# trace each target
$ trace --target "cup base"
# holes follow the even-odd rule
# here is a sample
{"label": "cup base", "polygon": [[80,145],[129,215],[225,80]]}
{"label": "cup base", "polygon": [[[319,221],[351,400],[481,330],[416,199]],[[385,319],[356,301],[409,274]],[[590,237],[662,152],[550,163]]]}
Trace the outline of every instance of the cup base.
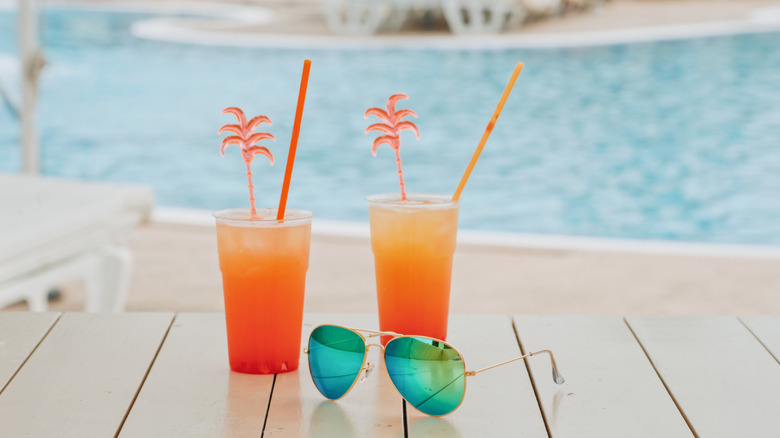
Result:
{"label": "cup base", "polygon": [[232,371],[244,374],[253,374],[257,375],[274,374],[278,374],[290,372],[297,370],[299,365],[298,363],[284,362],[280,364],[274,364],[274,366],[270,366],[269,364],[256,364],[258,363],[250,364],[245,363],[235,364],[229,364]]}

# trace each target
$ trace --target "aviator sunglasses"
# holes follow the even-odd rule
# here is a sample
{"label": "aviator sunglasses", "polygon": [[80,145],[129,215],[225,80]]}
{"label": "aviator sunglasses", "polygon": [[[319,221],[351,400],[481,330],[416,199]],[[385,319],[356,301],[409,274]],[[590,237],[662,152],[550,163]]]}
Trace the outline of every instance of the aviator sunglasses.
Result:
{"label": "aviator sunglasses", "polygon": [[[352,388],[363,372],[366,378],[373,367],[367,360],[368,347],[377,346],[383,349],[385,365],[391,381],[404,399],[422,413],[433,416],[447,415],[457,409],[463,401],[466,385],[466,377],[512,362],[542,353],[549,354],[552,366],[553,381],[560,385],[565,381],[558,371],[552,352],[548,350],[542,350],[474,371],[466,371],[464,360],[455,348],[443,341],[422,336],[408,336],[395,333],[349,328],[333,325],[320,325],[313,330],[304,353],[308,355],[310,373],[315,386],[324,397],[334,400],[344,397]],[[388,336],[392,337],[383,348],[381,344],[368,344],[366,338]]]}

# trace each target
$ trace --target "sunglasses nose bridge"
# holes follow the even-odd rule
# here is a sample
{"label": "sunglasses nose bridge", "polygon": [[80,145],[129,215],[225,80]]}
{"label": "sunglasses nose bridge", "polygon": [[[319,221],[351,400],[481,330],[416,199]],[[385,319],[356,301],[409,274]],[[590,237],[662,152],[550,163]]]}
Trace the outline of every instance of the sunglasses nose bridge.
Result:
{"label": "sunglasses nose bridge", "polygon": [[366,344],[366,350],[373,346],[379,347],[382,351],[383,353],[385,349],[386,348],[382,345],[380,344],[376,344],[370,343],[372,344]]}

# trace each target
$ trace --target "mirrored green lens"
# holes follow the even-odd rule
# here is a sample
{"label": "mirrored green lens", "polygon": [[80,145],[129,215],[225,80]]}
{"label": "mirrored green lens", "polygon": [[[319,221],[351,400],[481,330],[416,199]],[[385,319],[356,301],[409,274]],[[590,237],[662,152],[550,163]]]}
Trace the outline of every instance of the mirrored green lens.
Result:
{"label": "mirrored green lens", "polygon": [[309,368],[313,381],[318,389],[326,398],[334,400],[342,397],[348,392],[356,380],[364,363],[366,347],[363,339],[356,333],[343,327],[324,325],[316,328],[309,337],[308,350]]}
{"label": "mirrored green lens", "polygon": [[439,416],[448,414],[457,408],[463,399],[465,388],[465,369],[462,359],[455,349],[443,342],[430,339],[413,337],[401,337],[390,340],[385,348],[385,364],[392,381],[403,397],[418,410],[429,415]]}

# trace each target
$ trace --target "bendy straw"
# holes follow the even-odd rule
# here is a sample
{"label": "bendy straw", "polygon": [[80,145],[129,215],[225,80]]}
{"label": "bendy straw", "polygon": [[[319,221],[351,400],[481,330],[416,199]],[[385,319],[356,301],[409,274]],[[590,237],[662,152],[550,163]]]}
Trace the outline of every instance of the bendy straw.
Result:
{"label": "bendy straw", "polygon": [[297,146],[300,130],[302,116],[306,94],[310,68],[311,64],[311,60],[305,60],[304,63],[296,111],[289,152],[277,216],[277,220],[283,220],[284,216],[293,167]]}
{"label": "bendy straw", "polygon": [[509,95],[524,65],[522,62],[518,62],[509,81],[506,86],[494,112],[473,155],[461,180],[453,196],[452,200],[457,201],[485,145],[487,140],[491,133]]}

